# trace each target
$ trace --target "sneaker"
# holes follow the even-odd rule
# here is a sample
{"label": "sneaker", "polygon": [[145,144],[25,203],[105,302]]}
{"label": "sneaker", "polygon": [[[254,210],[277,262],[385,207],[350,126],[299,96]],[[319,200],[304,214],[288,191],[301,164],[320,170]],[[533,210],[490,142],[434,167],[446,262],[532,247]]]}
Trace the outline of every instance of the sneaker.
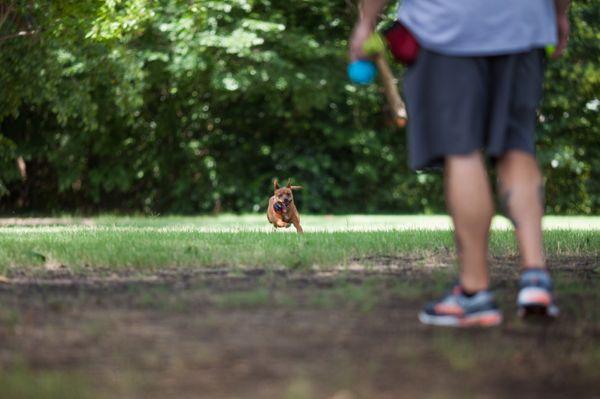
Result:
{"label": "sneaker", "polygon": [[550,317],[557,317],[559,313],[559,309],[554,302],[552,280],[548,272],[544,269],[536,269],[527,269],[522,273],[519,286],[520,288],[517,300],[518,312],[519,316],[524,317],[532,315],[538,315]]}
{"label": "sneaker", "polygon": [[502,323],[502,316],[495,302],[493,294],[488,290],[483,290],[470,297],[465,296],[462,292],[460,286],[455,286],[452,292],[448,294],[439,301],[427,304],[419,314],[419,319],[422,323],[431,325],[460,327],[483,326],[494,326]]}

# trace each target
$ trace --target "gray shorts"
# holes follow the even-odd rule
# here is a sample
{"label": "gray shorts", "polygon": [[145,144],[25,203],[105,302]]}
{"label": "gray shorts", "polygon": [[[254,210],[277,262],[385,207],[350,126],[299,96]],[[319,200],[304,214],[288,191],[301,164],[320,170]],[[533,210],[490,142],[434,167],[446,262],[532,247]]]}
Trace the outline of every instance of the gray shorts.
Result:
{"label": "gray shorts", "polygon": [[408,69],[404,78],[404,93],[408,114],[408,131],[409,163],[411,168],[417,170],[442,166],[445,156],[467,154],[482,149],[492,158],[500,157],[509,150],[516,149],[535,154],[535,140],[536,110],[541,99],[545,59],[544,50],[534,50],[524,53],[496,56],[474,57],[462,57],[446,56],[421,48],[417,61]]}

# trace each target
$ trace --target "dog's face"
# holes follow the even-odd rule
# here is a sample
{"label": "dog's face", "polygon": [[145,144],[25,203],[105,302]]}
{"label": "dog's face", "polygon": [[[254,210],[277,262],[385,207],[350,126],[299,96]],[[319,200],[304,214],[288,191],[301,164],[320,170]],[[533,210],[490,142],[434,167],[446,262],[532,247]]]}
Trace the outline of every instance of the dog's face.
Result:
{"label": "dog's face", "polygon": [[303,188],[300,186],[292,186],[290,179],[285,187],[280,187],[277,180],[275,178],[274,183],[274,195],[277,202],[284,206],[284,209],[288,207],[293,201],[293,195],[292,191]]}
{"label": "dog's face", "polygon": [[287,206],[288,205],[293,202],[293,197],[292,190],[286,187],[282,188],[280,188],[275,190],[275,195],[277,202],[279,202]]}

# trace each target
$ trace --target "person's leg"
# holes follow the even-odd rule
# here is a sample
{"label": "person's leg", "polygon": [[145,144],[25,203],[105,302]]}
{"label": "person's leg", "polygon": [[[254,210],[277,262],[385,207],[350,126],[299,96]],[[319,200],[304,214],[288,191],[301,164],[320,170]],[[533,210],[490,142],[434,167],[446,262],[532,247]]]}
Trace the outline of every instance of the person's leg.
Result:
{"label": "person's leg", "polygon": [[409,113],[409,136],[410,164],[413,169],[420,170],[439,165],[442,158],[445,165],[445,190],[448,209],[453,218],[459,262],[461,266],[460,283],[444,296],[425,305],[419,313],[419,319],[423,324],[451,326],[494,326],[502,322],[502,315],[494,299],[493,293],[488,290],[487,251],[488,232],[493,211],[493,204],[490,184],[482,154],[477,150],[486,146],[490,109],[490,60],[483,57],[453,57],[422,49],[417,62],[409,68],[404,80],[407,109]]}
{"label": "person's leg", "polygon": [[487,289],[489,284],[489,279],[487,267],[488,239],[490,225],[494,210],[491,189],[483,157],[479,151],[468,155],[452,156],[447,157],[445,163],[445,190],[447,206],[453,220],[459,261],[461,267],[460,276],[460,283],[463,290],[472,293]]}
{"label": "person's leg", "polygon": [[419,314],[419,320],[426,324],[453,326],[493,326],[501,323],[502,317],[492,294],[488,289],[489,281],[487,266],[488,238],[490,224],[493,213],[493,204],[490,185],[483,158],[479,151],[468,155],[454,156],[447,156],[445,160],[445,189],[447,206],[453,220],[460,267],[460,285],[455,287],[452,292],[437,301],[427,304]]}
{"label": "person's leg", "polygon": [[512,150],[503,155],[499,160],[497,166],[499,185],[499,194],[502,207],[507,216],[513,223],[521,257],[523,268],[545,268],[545,260],[543,252],[541,223],[544,207],[544,193],[542,177],[536,160],[533,155],[522,151]]}
{"label": "person's leg", "polygon": [[552,279],[547,271],[543,251],[541,221],[543,215],[544,201],[542,177],[535,159],[530,153],[516,150],[512,150],[503,155],[499,160],[498,164],[499,188],[501,200],[508,216],[513,222],[521,256],[521,261],[524,268],[519,284],[520,288],[517,300],[518,309],[520,316],[527,316],[533,314],[555,317],[559,314],[559,310],[554,301]]}

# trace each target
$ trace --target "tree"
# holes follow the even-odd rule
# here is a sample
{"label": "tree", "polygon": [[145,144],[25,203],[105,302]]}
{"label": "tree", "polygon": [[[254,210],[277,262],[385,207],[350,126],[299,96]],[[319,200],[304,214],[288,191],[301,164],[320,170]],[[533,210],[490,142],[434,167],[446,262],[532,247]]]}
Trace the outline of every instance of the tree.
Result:
{"label": "tree", "polygon": [[[347,41],[356,11],[344,1],[273,2],[265,0],[205,1],[161,0],[58,1],[13,0],[0,7],[0,191],[3,211],[121,211],[166,212],[252,211],[265,206],[273,177],[290,177],[307,187],[300,200],[307,212],[438,212],[444,209],[439,174],[412,174],[407,168],[404,133],[388,120],[382,95],[376,86],[360,87],[350,85],[345,74]],[[540,128],[540,159],[548,177],[549,210],[553,212],[598,213],[599,184],[598,63],[597,34],[590,28],[599,20],[598,7],[591,1],[581,1],[573,5],[573,36],[567,59],[549,65],[545,102],[539,116],[546,121]]]}

